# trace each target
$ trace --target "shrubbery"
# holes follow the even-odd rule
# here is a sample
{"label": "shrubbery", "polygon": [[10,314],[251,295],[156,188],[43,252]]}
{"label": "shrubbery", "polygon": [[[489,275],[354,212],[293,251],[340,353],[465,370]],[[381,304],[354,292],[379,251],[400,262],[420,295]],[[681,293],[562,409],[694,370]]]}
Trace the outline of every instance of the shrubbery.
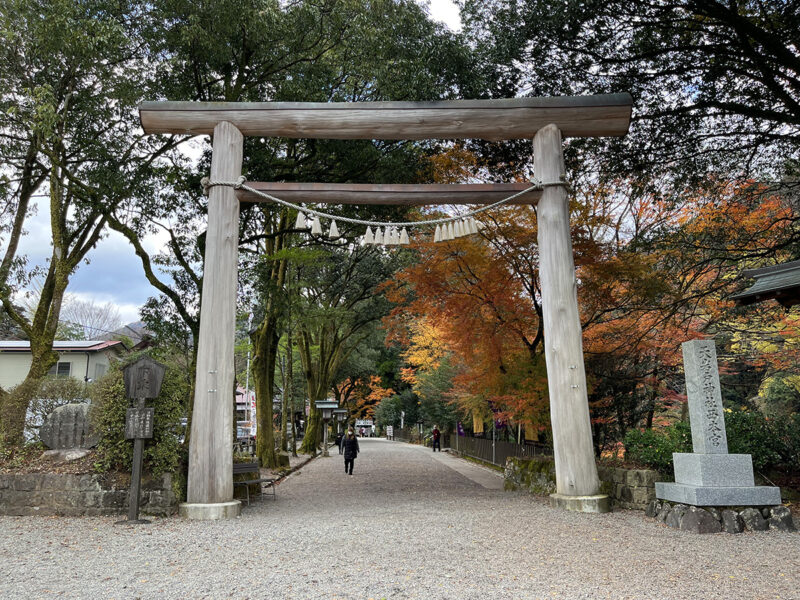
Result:
{"label": "shrubbery", "polygon": [[[140,354],[121,364],[114,365],[104,377],[96,382],[92,390],[92,418],[100,438],[97,450],[96,470],[103,472],[113,470],[129,471],[132,465],[133,445],[132,440],[126,440],[124,433],[125,427],[126,409],[132,406],[131,401],[126,398],[122,371],[125,366],[139,359]],[[184,374],[175,366],[167,365],[159,399],[148,401],[148,405],[155,408],[154,415],[153,438],[145,441],[144,456],[144,471],[155,476],[168,472],[175,473],[182,462],[181,427],[180,419],[185,415],[187,402],[190,392]]]}
{"label": "shrubbery", "polygon": [[[752,454],[754,470],[765,472],[774,468],[782,468],[800,472],[800,415],[769,418],[756,411],[726,411],[725,418],[729,453]],[[626,459],[649,466],[665,474],[672,474],[672,452],[692,452],[691,433],[689,423],[679,422],[660,430],[630,430],[624,440]]]}
{"label": "shrubbery", "polygon": [[752,456],[754,470],[763,471],[782,464],[782,448],[783,444],[776,429],[778,419],[768,419],[761,412],[740,411],[726,411],[725,416],[728,445],[728,452],[734,454],[748,454]]}
{"label": "shrubbery", "polygon": [[678,422],[671,426],[660,430],[647,429],[642,431],[638,430],[631,430],[626,434],[624,442],[626,454],[626,459],[651,467],[663,473],[672,473],[672,453],[677,452],[692,452],[691,430],[688,422]]}

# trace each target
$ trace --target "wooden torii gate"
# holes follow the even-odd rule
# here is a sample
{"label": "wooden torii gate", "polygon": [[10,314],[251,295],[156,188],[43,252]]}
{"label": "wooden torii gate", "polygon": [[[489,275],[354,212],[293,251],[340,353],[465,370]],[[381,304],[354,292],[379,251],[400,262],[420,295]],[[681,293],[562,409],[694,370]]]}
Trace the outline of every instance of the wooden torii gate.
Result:
{"label": "wooden torii gate", "polygon": [[[561,137],[624,136],[628,131],[633,101],[628,93],[596,96],[424,102],[317,103],[234,103],[146,102],[140,106],[140,117],[145,133],[213,134],[213,150],[210,177],[212,181],[234,181],[242,174],[243,136],[350,139],[533,139],[534,171],[544,188],[521,197],[521,203],[538,203],[538,236],[546,360],[556,467],[557,493],[551,496],[553,505],[591,513],[609,510],[608,497],[600,495],[593,449],[586,388],[567,195],[563,185],[565,175]],[[227,398],[234,385],[234,337],[237,279],[239,201],[256,201],[252,194],[229,187],[215,186],[210,190],[195,392],[190,446],[187,500],[179,509],[186,518],[205,519],[231,518],[239,515],[240,503],[233,500],[232,471],[232,402]],[[362,185],[247,183],[252,187],[294,202],[323,203],[446,204],[487,204],[527,188],[528,184],[461,185]]]}

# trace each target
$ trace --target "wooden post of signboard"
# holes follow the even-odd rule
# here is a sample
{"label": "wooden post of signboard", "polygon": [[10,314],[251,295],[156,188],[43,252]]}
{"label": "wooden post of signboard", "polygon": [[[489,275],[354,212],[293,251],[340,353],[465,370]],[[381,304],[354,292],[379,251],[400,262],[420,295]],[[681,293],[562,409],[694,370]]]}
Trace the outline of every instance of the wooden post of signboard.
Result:
{"label": "wooden post of signboard", "polygon": [[134,440],[134,449],[131,481],[129,491],[129,504],[127,520],[116,522],[120,524],[148,524],[149,520],[139,519],[139,507],[143,457],[144,440],[153,437],[154,408],[145,406],[146,400],[158,398],[166,369],[163,365],[148,357],[144,357],[124,368],[123,376],[126,398],[135,399],[136,407],[126,409],[125,438]]}
{"label": "wooden post of signboard", "polygon": [[577,302],[577,287],[572,248],[567,191],[563,185],[549,185],[563,182],[565,176],[561,132],[555,125],[549,125],[538,131],[534,139],[534,168],[537,179],[545,185],[537,210],[538,237],[544,328],[545,352],[555,459],[557,493],[551,496],[551,503],[564,508],[586,512],[605,512],[610,509],[608,496],[598,495],[599,484],[593,448],[582,347],[582,335]]}
{"label": "wooden post of signboard", "polygon": [[[236,518],[240,512],[240,503],[233,500],[232,463],[233,431],[234,341],[238,262],[239,203],[231,186],[212,186],[209,193],[208,226],[206,237],[200,323],[187,483],[187,502],[178,507],[182,516],[194,519]],[[241,174],[243,154],[243,137],[240,131],[228,122],[220,122],[214,129],[212,161],[210,175],[211,181],[235,181]]]}

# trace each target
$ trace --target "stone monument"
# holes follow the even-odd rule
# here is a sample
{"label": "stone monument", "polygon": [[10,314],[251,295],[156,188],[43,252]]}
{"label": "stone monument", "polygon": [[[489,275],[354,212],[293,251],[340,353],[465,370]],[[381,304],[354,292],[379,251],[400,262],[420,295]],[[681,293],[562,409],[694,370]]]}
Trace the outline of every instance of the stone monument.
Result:
{"label": "stone monument", "polygon": [[725,426],[715,348],[713,340],[693,340],[682,344],[693,448],[694,453],[673,453],[675,483],[656,483],[656,496],[660,499],[696,506],[762,506],[777,505],[781,503],[780,488],[768,486],[755,486],[751,454],[729,454]]}
{"label": "stone monument", "polygon": [[89,449],[98,444],[98,437],[92,430],[89,415],[90,405],[85,403],[73,403],[58,407],[45,418],[39,432],[39,436],[44,445],[51,450],[44,452],[45,457],[52,460],[73,460],[81,458],[89,453]]}

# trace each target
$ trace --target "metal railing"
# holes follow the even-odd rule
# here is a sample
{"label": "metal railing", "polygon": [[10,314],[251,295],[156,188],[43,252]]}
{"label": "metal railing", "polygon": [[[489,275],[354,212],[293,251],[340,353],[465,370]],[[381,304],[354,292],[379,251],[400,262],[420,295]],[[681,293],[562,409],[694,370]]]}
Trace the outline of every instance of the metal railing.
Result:
{"label": "metal railing", "polygon": [[[467,436],[460,436],[453,434],[442,434],[442,447],[454,450],[460,454],[499,466],[504,467],[507,457],[532,458],[538,456],[553,456],[553,448],[536,442],[521,444],[492,439]],[[430,436],[425,436],[420,440],[416,430],[409,428],[401,429],[395,426],[392,440],[430,445]]]}
{"label": "metal railing", "polygon": [[449,447],[459,453],[474,458],[499,466],[504,467],[508,457],[532,458],[538,456],[549,456],[553,454],[552,448],[539,444],[520,444],[486,438],[480,438],[452,435],[449,441]]}

